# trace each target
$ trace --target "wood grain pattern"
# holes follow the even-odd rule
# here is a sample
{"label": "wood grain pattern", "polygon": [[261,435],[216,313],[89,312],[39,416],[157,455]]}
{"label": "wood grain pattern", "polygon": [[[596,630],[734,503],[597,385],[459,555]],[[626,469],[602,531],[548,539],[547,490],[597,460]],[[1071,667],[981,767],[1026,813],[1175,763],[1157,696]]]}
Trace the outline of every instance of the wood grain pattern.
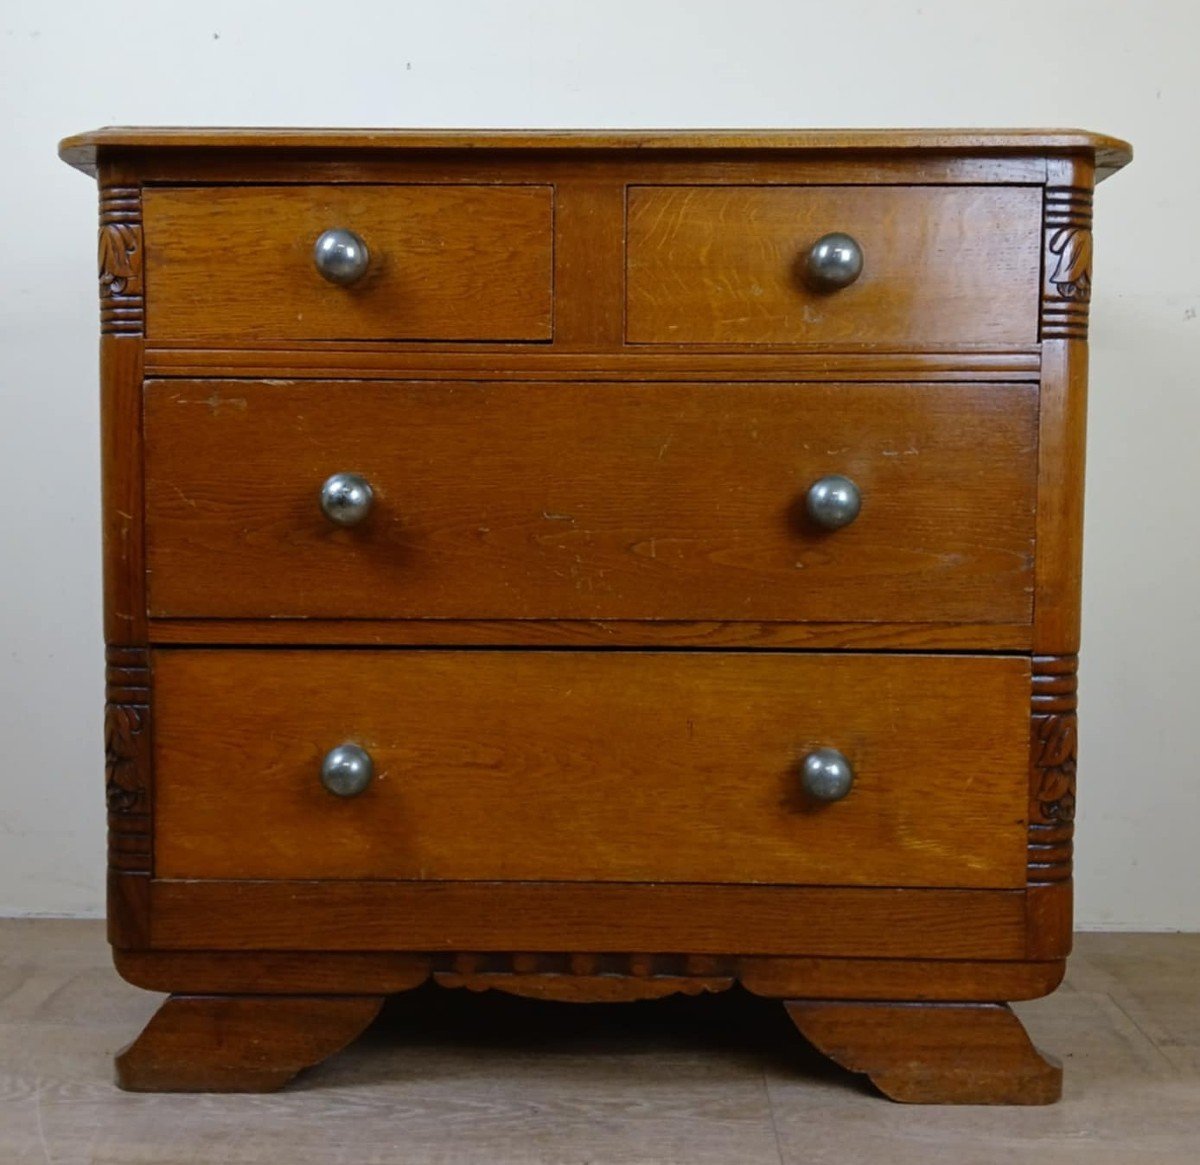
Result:
{"label": "wood grain pattern", "polygon": [[117,1084],[127,1091],[178,1092],[267,1092],[279,1089],[301,1070],[329,1057],[359,1035],[377,1015],[383,1001],[379,996],[189,996],[175,994],[165,1002],[138,1038],[116,1056]]}
{"label": "wood grain pattern", "polygon": [[1064,959],[1020,962],[932,960],[759,958],[740,961],[738,981],[750,992],[766,997],[820,999],[938,1001],[976,1002],[1000,999],[1017,1001],[1042,997],[1052,992],[1062,981],[1066,966]]}
{"label": "wood grain pattern", "polygon": [[1071,952],[1073,945],[1073,883],[1069,880],[1037,883],[1029,885],[1026,894],[1026,958],[1037,961],[1065,959]]}
{"label": "wood grain pattern", "polygon": [[[1034,600],[1034,648],[1041,655],[1074,655],[1079,649],[1084,493],[1082,485],[1085,467],[1088,350],[1085,341],[1086,311],[1069,327],[1051,329],[1058,334],[1042,339],[1043,361],[1040,395],[1036,589]],[[1091,165],[1081,158],[1050,164],[1048,178],[1053,187],[1090,190],[1092,183]]]}
{"label": "wood grain pattern", "polygon": [[784,1006],[801,1033],[824,1053],[848,1070],[865,1073],[883,1094],[899,1102],[935,1104],[1049,1104],[1061,1096],[1062,1070],[1058,1062],[1043,1055],[1033,1046],[1022,1025],[1008,1007],[992,1003],[962,1005],[932,1004],[838,1003],[822,1001],[791,1001]]}
{"label": "wood grain pattern", "polygon": [[[1029,343],[1037,338],[1037,294],[1041,257],[1041,192],[1035,188],[784,187],[631,187],[628,205],[628,298],[626,336],[631,343],[661,343],[978,344]],[[865,257],[863,273],[854,285],[830,294],[806,288],[799,271],[810,245],[830,231],[848,232],[861,244]]]}
{"label": "wood grain pattern", "polygon": [[105,788],[108,838],[107,907],[111,943],[139,948],[149,943],[149,882],[153,869],[153,815],[154,793],[152,746],[151,672],[146,647],[110,646],[106,652],[106,699],[104,712]]}
{"label": "wood grain pattern", "polygon": [[955,890],[834,887],[599,883],[268,881],[183,881],[158,879],[151,883],[152,945],[157,950],[502,951],[687,951],[697,954],[788,955],[877,958],[1026,961],[1026,892],[1009,890]]}
{"label": "wood grain pattern", "polygon": [[[309,186],[153,188],[144,193],[147,278],[153,290],[148,309],[147,334],[160,341],[387,338],[485,340],[546,340],[552,335],[552,188],[548,186]],[[350,228],[364,238],[372,258],[366,277],[349,289],[328,283],[313,269],[312,248],[321,231],[336,227]]]}
{"label": "wood grain pattern", "polygon": [[121,151],[117,155],[134,167],[145,185],[234,185],[387,184],[391,183],[453,185],[559,183],[600,177],[619,186],[669,184],[812,185],[954,186],[1045,185],[1048,157],[1021,154],[957,155],[946,153],[777,153],[704,151],[673,153],[669,151],[545,152],[413,151],[401,157],[368,151],[324,152],[312,156],[260,153],[215,153],[201,148],[166,151]]}
{"label": "wood grain pattern", "polygon": [[228,620],[206,619],[151,619],[150,638],[152,643],[215,646],[313,646],[317,645],[400,646],[648,647],[817,649],[1027,651],[1031,642],[1031,627],[1022,624],[922,623],[763,623],[746,621],[494,620],[251,619]]}
{"label": "wood grain pattern", "polygon": [[65,138],[58,147],[61,159],[90,173],[104,152],[151,151],[167,156],[186,150],[203,150],[211,158],[226,154],[286,152],[305,154],[303,165],[319,163],[322,153],[358,151],[505,151],[624,150],[642,154],[658,150],[675,151],[719,150],[726,153],[742,150],[773,154],[820,151],[822,162],[838,152],[949,153],[989,156],[1024,152],[1035,157],[1058,152],[1089,153],[1106,175],[1131,161],[1132,147],[1117,138],[1076,129],[831,129],[573,130],[426,130],[273,128],[257,129],[179,127],[107,127]]}
{"label": "wood grain pattern", "polygon": [[555,309],[554,343],[557,350],[577,348],[584,351],[619,350],[623,343],[624,291],[625,186],[616,176],[590,171],[576,177],[566,176],[554,182],[554,287]]}
{"label": "wood grain pattern", "polygon": [[676,994],[695,995],[729,990],[735,982],[736,964],[731,960],[716,960],[703,956],[623,955],[579,953],[563,956],[530,953],[501,956],[460,952],[431,973],[439,986],[480,992],[494,990],[524,997],[562,1002],[622,1002],[662,998]]}
{"label": "wood grain pattern", "polygon": [[103,547],[104,638],[109,645],[143,645],[148,641],[144,535],[144,499],[142,413],[142,343],[138,336],[105,334],[100,341],[101,516]]}
{"label": "wood grain pattern", "polygon": [[1042,654],[1071,655],[1079,651],[1080,639],[1084,491],[1081,487],[1086,456],[1087,344],[1075,338],[1044,341],[1044,361],[1040,394],[1038,451],[1037,559],[1035,569],[1034,614],[1034,649]]}
{"label": "wood grain pattern", "polygon": [[730,955],[622,955],[609,952],[422,952],[134,951],[115,949],[112,957],[118,973],[130,983],[148,990],[196,994],[391,994],[416,988],[434,974],[471,976],[475,987],[529,996],[594,1001],[627,979],[649,985],[659,994],[663,981],[701,980],[700,991],[714,989],[717,981],[737,981],[752,992],[765,997],[964,1001],[1032,999],[1046,995],[1062,981],[1064,960],[1013,962],[734,956]]}
{"label": "wood grain pattern", "polygon": [[[153,381],[146,388],[148,568],[152,616],[277,617],[632,619],[1023,622],[1031,615],[1036,397],[1029,386],[646,385]],[[855,525],[832,534],[815,529],[803,515],[803,492],[827,472],[853,476],[866,499]],[[355,529],[334,528],[316,504],[323,479],[342,469],[364,474],[377,494],[371,517]],[[250,488],[230,488],[231,465]]]}
{"label": "wood grain pattern", "polygon": [[[567,652],[159,651],[155,656],[158,725],[155,736],[157,874],[166,878],[267,878],[743,882],[1008,888],[1025,885],[1029,662],[1017,657]],[[855,767],[855,788],[843,802],[819,807],[805,801],[797,769],[810,748],[840,747]],[[317,779],[323,754],[349,739],[371,752],[376,777],[365,792],[349,800],[332,797]],[[229,773],[246,772],[250,784],[231,795]],[[970,715],[945,714],[967,692]]]}
{"label": "wood grain pattern", "polygon": [[[1040,382],[1040,348],[1035,346],[985,350],[906,351],[861,349],[814,352],[780,344],[765,352],[761,347],[729,345],[716,352],[667,345],[586,352],[566,351],[570,343],[560,329],[554,344],[535,349],[530,345],[490,345],[482,351],[431,344],[372,342],[314,342],[223,348],[146,346],[146,374],[188,378],[268,376],[275,379],[327,379],[393,376],[403,379],[554,381],[740,381],[831,382],[863,380],[873,382]],[[571,325],[598,335],[611,325],[606,313],[597,310]],[[559,320],[571,312],[569,282],[555,293]]]}

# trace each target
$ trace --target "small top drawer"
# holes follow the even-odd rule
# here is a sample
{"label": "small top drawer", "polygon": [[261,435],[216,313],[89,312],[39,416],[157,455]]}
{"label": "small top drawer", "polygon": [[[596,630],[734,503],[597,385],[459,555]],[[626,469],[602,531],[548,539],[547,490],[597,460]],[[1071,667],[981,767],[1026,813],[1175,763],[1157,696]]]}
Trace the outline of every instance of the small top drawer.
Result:
{"label": "small top drawer", "polygon": [[[552,187],[543,185],[310,185],[263,187],[147,188],[144,193],[148,339],[182,342],[320,340],[550,340],[552,333]],[[344,284],[322,275],[315,260],[315,243],[326,231],[350,231],[364,244],[363,271],[343,268]]]}
{"label": "small top drawer", "polygon": [[[1034,344],[1037,340],[1041,191],[1032,187],[901,187],[635,186],[628,191],[626,340],[645,344],[894,345]],[[826,235],[849,234],[861,254],[861,272],[845,286],[823,285],[806,269],[811,248]]]}

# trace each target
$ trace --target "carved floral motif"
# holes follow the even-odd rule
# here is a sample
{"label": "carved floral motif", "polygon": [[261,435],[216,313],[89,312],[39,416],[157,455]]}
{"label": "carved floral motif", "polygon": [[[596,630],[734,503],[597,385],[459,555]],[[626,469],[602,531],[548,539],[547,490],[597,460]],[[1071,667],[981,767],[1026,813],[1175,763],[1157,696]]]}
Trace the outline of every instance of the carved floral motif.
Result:
{"label": "carved floral motif", "polygon": [[1071,226],[1059,229],[1051,235],[1048,245],[1050,252],[1057,257],[1057,264],[1049,279],[1062,299],[1085,302],[1090,299],[1092,252],[1092,231],[1083,227]]}
{"label": "carved floral motif", "polygon": [[115,222],[102,225],[99,234],[98,257],[100,295],[102,299],[122,295],[139,293],[141,277],[141,250],[140,229],[136,224],[125,222]]}
{"label": "carved floral motif", "polygon": [[106,799],[108,812],[118,814],[144,811],[147,794],[141,772],[141,748],[139,740],[146,727],[147,709],[143,706],[127,704],[108,704],[105,715]]}
{"label": "carved floral motif", "polygon": [[1035,783],[1033,792],[1044,822],[1065,824],[1073,821],[1075,811],[1077,737],[1077,715],[1073,712],[1068,712],[1036,718],[1032,760]]}

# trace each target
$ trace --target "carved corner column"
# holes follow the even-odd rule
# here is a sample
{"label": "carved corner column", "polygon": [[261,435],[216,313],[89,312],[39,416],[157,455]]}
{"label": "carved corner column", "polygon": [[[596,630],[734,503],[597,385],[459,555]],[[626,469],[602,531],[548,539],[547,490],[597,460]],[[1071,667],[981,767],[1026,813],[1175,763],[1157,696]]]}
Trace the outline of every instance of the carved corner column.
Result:
{"label": "carved corner column", "polygon": [[1090,173],[1083,173],[1084,166],[1069,163],[1056,166],[1052,181],[1045,190],[1043,209],[1044,245],[1041,305],[1041,335],[1043,340],[1059,338],[1086,340],[1092,275],[1092,229],[1093,195]]}
{"label": "carved corner column", "polygon": [[1085,457],[1088,353],[1086,340],[1092,279],[1092,214],[1094,166],[1090,157],[1049,158],[1043,204],[1043,264],[1040,313],[1042,364],[1039,403],[1039,457],[1030,739],[1027,928],[1029,958],[1064,959],[1072,947],[1072,869],[1077,743],[1077,655],[1079,646],[1083,527],[1083,478]]}
{"label": "carved corner column", "polygon": [[100,353],[103,566],[106,661],[105,750],[108,851],[109,939],[116,948],[135,949],[149,946],[149,883],[153,868],[153,805],[151,681],[145,594],[141,412],[144,316],[143,242],[140,187],[136,176],[115,165],[104,165],[99,175],[98,283],[101,323]]}
{"label": "carved corner column", "polygon": [[108,848],[109,937],[114,947],[139,948],[148,944],[148,886],[153,867],[152,721],[148,651],[145,647],[109,646],[106,652],[105,759]]}
{"label": "carved corner column", "polygon": [[1032,885],[1066,882],[1071,879],[1075,802],[1077,739],[1077,656],[1035,656],[1032,690],[1029,786],[1028,882]]}
{"label": "carved corner column", "polygon": [[102,334],[141,335],[144,329],[144,289],[142,220],[140,187],[134,184],[124,184],[119,175],[102,173],[99,186],[100,222],[98,241],[98,268]]}

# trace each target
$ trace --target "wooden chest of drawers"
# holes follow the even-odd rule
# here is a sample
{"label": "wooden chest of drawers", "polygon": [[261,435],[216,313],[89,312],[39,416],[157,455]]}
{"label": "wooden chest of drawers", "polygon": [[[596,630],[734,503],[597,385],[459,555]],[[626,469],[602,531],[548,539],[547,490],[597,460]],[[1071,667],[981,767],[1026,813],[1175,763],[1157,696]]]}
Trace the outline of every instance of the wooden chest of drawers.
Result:
{"label": "wooden chest of drawers", "polygon": [[1076,671],[1092,184],[1129,160],[1124,143],[1075,131],[545,133],[103,130],[63,142],[62,157],[99,178],[110,934],[118,969],[131,983],[173,994],[117,1064],[128,1089],[239,1090],[276,1088],[362,1031],[387,995],[425,982],[568,1001],[641,999],[734,986],[779,999],[808,1040],[897,1100],[1038,1103],[1058,1097],[1060,1069],[1035,1050],[1006,1004],[1054,990],[1070,946]]}

